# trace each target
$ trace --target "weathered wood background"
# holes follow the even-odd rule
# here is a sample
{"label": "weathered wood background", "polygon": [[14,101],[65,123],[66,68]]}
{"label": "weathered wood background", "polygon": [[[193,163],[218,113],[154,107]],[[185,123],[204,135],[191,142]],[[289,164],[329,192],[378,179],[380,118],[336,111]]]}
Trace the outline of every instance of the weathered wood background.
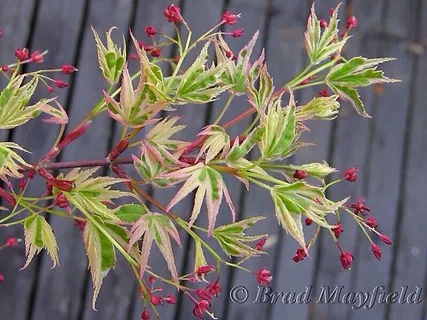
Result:
{"label": "weathered wood background", "polygon": [[[268,233],[277,239],[268,256],[248,262],[248,268],[255,270],[264,265],[274,272],[272,287],[275,291],[302,292],[310,284],[317,293],[321,285],[345,286],[344,291],[372,291],[375,286],[384,285],[388,291],[399,291],[401,285],[408,285],[410,290],[426,284],[427,254],[426,250],[427,238],[424,225],[427,221],[424,205],[427,173],[427,56],[424,52],[427,41],[427,2],[422,0],[344,0],[341,19],[354,14],[360,22],[346,49],[347,55],[382,56],[396,57],[397,61],[383,66],[389,76],[401,79],[401,84],[366,89],[361,93],[372,119],[368,120],[357,116],[349,106],[344,106],[338,121],[313,123],[304,139],[316,143],[316,147],[306,148],[293,157],[293,163],[327,160],[335,167],[361,166],[362,171],[358,183],[346,183],[331,189],[330,196],[337,199],[351,193],[354,199],[365,196],[380,224],[380,230],[394,239],[394,245],[383,249],[383,258],[380,263],[373,259],[368,243],[356,225],[347,220],[341,242],[344,248],[354,253],[356,261],[353,270],[345,273],[338,260],[338,252],[327,236],[321,236],[312,252],[312,259],[296,264],[290,261],[297,245],[278,227],[272,212],[272,206],[266,194],[255,189],[248,195],[239,183],[230,180],[230,188],[239,216],[267,215],[270,219],[263,223],[259,231]],[[151,24],[167,34],[174,31],[161,14],[170,0],[0,0],[0,24],[3,28],[3,36],[0,40],[0,63],[11,61],[15,48],[48,49],[49,53],[42,67],[53,68],[65,63],[76,65],[80,71],[71,78],[70,87],[60,93],[60,99],[72,118],[71,125],[75,124],[100,97],[103,84],[99,75],[93,38],[89,26],[93,26],[100,32],[114,25],[125,32],[129,26],[142,40],[144,27]],[[131,272],[123,263],[106,278],[98,303],[98,313],[92,310],[90,304],[92,289],[80,232],[69,220],[49,217],[60,246],[60,266],[51,271],[51,262],[43,255],[36,259],[28,269],[18,272],[24,262],[24,246],[0,251],[0,272],[7,280],[0,284],[0,320],[91,320],[100,319],[117,320],[140,319],[141,306]],[[265,47],[270,72],[277,84],[285,82],[307,63],[303,45],[303,34],[311,0],[179,0],[184,16],[196,34],[201,34],[207,27],[215,24],[225,9],[242,13],[240,26],[246,29],[245,37],[230,41],[234,50],[242,47],[256,30],[260,29],[260,39],[256,48],[256,55]],[[346,320],[362,318],[366,320],[426,320],[426,302],[415,305],[399,304],[377,304],[370,310],[353,310],[346,304],[312,305],[253,304],[256,286],[253,276],[225,268],[221,273],[222,293],[213,303],[213,310],[220,319],[269,319]],[[74,143],[61,154],[62,160],[104,157],[112,146],[116,128],[110,119],[105,116],[95,120],[85,140]],[[0,139],[12,139],[35,152],[33,161],[51,146],[54,132],[40,122],[36,122],[3,135]],[[219,104],[183,107],[178,113],[190,121],[184,138],[191,140],[202,126],[219,112]],[[159,308],[163,319],[191,319],[192,304],[180,296],[177,305]],[[192,267],[191,241],[183,235],[184,250],[175,250],[181,273]],[[233,304],[227,293],[236,285],[246,285],[251,295],[246,304]],[[318,0],[316,6],[320,17],[327,18],[329,9],[338,3],[334,0]],[[11,228],[0,232],[0,243],[10,235],[22,237],[21,228]],[[298,101],[304,102],[318,92],[318,88],[297,92]],[[188,216],[193,199],[189,198],[176,207],[176,211]],[[232,117],[247,106],[242,99],[234,103],[228,117]],[[157,271],[165,268],[159,254],[154,253],[151,265]],[[173,192],[153,192],[165,203]],[[36,193],[44,188],[40,180],[28,191]],[[232,136],[248,124],[243,123],[230,131]],[[224,206],[223,220],[230,217]]]}

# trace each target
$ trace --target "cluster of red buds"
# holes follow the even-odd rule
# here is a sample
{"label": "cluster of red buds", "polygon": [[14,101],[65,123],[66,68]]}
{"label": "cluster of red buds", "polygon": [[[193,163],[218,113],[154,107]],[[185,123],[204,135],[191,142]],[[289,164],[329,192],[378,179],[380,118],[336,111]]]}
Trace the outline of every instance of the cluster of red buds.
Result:
{"label": "cluster of red buds", "polygon": [[[147,281],[151,284],[150,289],[143,281],[144,288],[139,287],[139,292],[142,297],[144,297],[144,294],[147,294],[151,305],[156,307],[159,306],[163,306],[165,302],[169,304],[176,304],[176,298],[172,295],[162,296],[160,293],[164,290],[161,288],[153,288],[156,280],[153,276],[149,276]],[[141,314],[141,320],[150,320],[150,314],[146,307]]]}

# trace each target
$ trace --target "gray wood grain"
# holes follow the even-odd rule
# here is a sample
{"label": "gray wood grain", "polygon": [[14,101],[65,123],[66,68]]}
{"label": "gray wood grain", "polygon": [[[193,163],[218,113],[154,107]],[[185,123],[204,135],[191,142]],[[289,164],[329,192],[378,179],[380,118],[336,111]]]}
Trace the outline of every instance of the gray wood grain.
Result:
{"label": "gray wood grain", "polygon": [[[340,114],[336,121],[336,130],[334,134],[334,142],[330,165],[341,171],[334,178],[341,177],[346,167],[357,166],[361,168],[357,182],[343,182],[329,189],[329,197],[334,200],[339,200],[351,195],[350,202],[354,202],[360,197],[364,196],[363,187],[367,180],[365,173],[370,164],[366,164],[369,140],[369,130],[373,120],[360,117],[348,103],[342,103]],[[351,14],[356,16],[359,22],[356,30],[353,31],[353,36],[347,44],[344,53],[346,57],[361,55],[371,57],[378,56],[377,36],[381,21],[382,2],[359,1],[353,5]],[[322,232],[321,244],[322,248],[319,261],[316,285],[318,289],[315,297],[319,298],[320,286],[329,286],[332,290],[336,285],[343,286],[349,291],[353,272],[343,270],[339,259],[339,252],[328,233]],[[354,248],[357,234],[361,232],[360,228],[356,225],[353,219],[346,214],[341,215],[344,232],[340,238],[340,243],[344,250],[350,251]],[[320,319],[340,319],[345,314],[350,312],[350,306],[341,304],[319,304],[314,305],[313,314]],[[361,91],[361,96],[369,113],[373,112],[374,93],[371,87]],[[355,265],[359,258],[355,257]]]}
{"label": "gray wood grain", "polygon": [[[395,236],[394,258],[391,267],[391,278],[389,282],[390,290],[400,292],[404,286],[408,286],[408,292],[414,292],[417,286],[425,288],[425,279],[427,262],[425,253],[426,243],[425,233],[421,227],[424,217],[424,209],[420,200],[424,197],[425,183],[423,179],[426,175],[425,152],[426,131],[425,126],[426,117],[425,112],[425,95],[422,85],[425,81],[425,71],[427,67],[427,61],[425,55],[413,57],[415,61],[413,65],[411,79],[409,83],[411,92],[407,102],[408,108],[408,118],[406,123],[405,142],[402,154],[404,161],[401,171],[403,179],[399,193],[399,205],[397,215],[397,220],[395,228],[398,232]],[[423,319],[423,307],[425,313],[425,300],[424,303],[410,304],[394,304],[389,306],[386,314],[390,320],[405,319]],[[424,3],[418,2],[416,17],[417,30],[414,34],[414,41],[419,42],[426,37],[426,30],[425,19],[427,12],[427,7]]]}
{"label": "gray wood grain", "polygon": [[[45,57],[45,61],[41,66],[49,68],[56,68],[60,67],[62,63],[72,60],[76,47],[76,42],[78,38],[78,33],[80,29],[79,25],[74,22],[75,20],[69,19],[70,15],[78,19],[82,16],[83,1],[65,1],[61,3],[54,1],[42,1],[38,7],[37,20],[31,35],[31,40],[32,46],[30,51],[47,49],[52,53]],[[38,158],[46,153],[52,144],[56,134],[56,125],[51,125],[43,123],[39,118],[21,127],[17,128],[14,132],[13,136],[13,140],[34,153],[27,158],[30,163],[36,162]],[[38,268],[38,259],[47,263],[51,268],[51,265],[45,255],[34,260],[32,266],[17,277],[16,284],[22,293],[12,304],[16,311],[16,313],[10,317],[16,319],[23,319],[30,316],[36,307],[35,300],[29,301],[36,296],[33,296],[34,290],[33,286],[37,284]],[[36,178],[27,189],[27,194],[36,196],[42,194],[45,189],[45,183],[41,178]],[[39,99],[48,95],[44,87],[40,86],[33,97],[34,102]],[[58,90],[59,101],[64,102],[67,94],[66,90]],[[27,70],[32,70],[41,67],[37,65],[29,65]],[[54,28],[46,28],[45,21],[49,21]],[[21,255],[21,267],[25,258]],[[25,280],[25,285],[21,287],[20,282]],[[21,306],[29,305],[29,310]],[[15,270],[19,270],[20,266],[18,265]],[[28,18],[25,22],[29,23]]]}
{"label": "gray wood grain", "polygon": [[[272,1],[268,17],[269,21],[268,30],[263,31],[268,34],[266,41],[266,59],[269,72],[273,79],[276,90],[296,75],[302,69],[304,57],[301,53],[303,49],[303,36],[305,25],[307,8],[305,3],[299,2],[294,3],[279,1]],[[279,243],[284,232],[282,228],[278,226],[271,197],[269,195],[268,191],[253,184],[243,203],[242,218],[247,218],[255,216],[266,216],[265,220],[258,222],[251,233],[256,234],[268,233],[273,245],[266,249],[268,256],[262,256],[248,260],[242,265],[252,271],[256,271],[264,266],[273,273],[272,287],[279,289],[282,287],[276,284],[276,279],[285,269],[281,266],[276,267],[276,263],[279,259]],[[259,289],[254,275],[235,269],[232,275],[230,288],[237,286],[245,286],[250,294],[248,302],[241,304],[229,302],[228,319],[234,319],[238,317],[260,319],[269,319],[273,305],[269,303],[254,303]],[[284,94],[282,106],[287,104],[289,96]]]}
{"label": "gray wood grain", "polygon": [[[30,266],[27,271],[18,272],[25,262],[25,252],[22,242],[18,247],[7,249],[0,251],[0,272],[6,279],[0,288],[0,306],[4,319],[23,319],[27,316],[30,300],[32,283],[35,266]],[[14,53],[15,48],[21,47],[25,47],[26,43],[31,32],[29,21],[32,19],[34,2],[30,0],[14,1],[16,0],[5,0],[0,3],[0,24],[3,31],[3,35],[0,39],[0,64],[7,64],[11,63],[15,60]],[[23,238],[22,227],[16,226],[1,230],[1,234],[0,243],[3,243],[9,237]],[[0,141],[6,141],[10,130],[1,130],[0,135]],[[0,87],[4,86],[6,82],[2,77],[0,83]]]}
{"label": "gray wood grain", "polygon": [[[310,250],[310,255],[311,259],[307,258],[299,263],[293,263],[292,258],[299,246],[292,238],[284,234],[280,246],[279,259],[276,260],[278,267],[276,267],[277,273],[274,285],[275,290],[281,292],[301,292],[305,291],[306,287],[312,285],[314,280],[313,277],[316,269],[317,249],[318,243],[315,243]],[[300,149],[289,162],[298,164],[323,161],[328,158],[330,138],[332,126],[331,122],[323,121],[309,121],[306,125],[310,128],[310,132],[303,134],[301,141],[308,141],[316,145]],[[305,304],[295,304],[289,305],[278,303],[273,305],[271,319],[280,319],[284,316],[292,318],[299,318],[303,319],[309,317],[310,307]],[[336,6],[339,2],[331,0],[316,3],[316,11],[318,16],[328,21],[329,13],[329,9]],[[320,87],[312,87],[295,93],[298,101],[301,105],[306,103],[319,93]],[[314,230],[313,226],[305,228],[308,239]],[[300,53],[305,57],[307,56],[303,48]],[[310,8],[306,8],[306,16],[308,16]],[[303,38],[300,39],[302,44]]]}
{"label": "gray wood grain", "polygon": [[[396,63],[385,64],[383,68],[389,76],[401,79],[403,83],[392,86],[384,86],[384,93],[375,105],[372,114],[374,118],[373,129],[370,141],[369,168],[364,171],[368,179],[365,192],[374,216],[378,218],[379,222],[378,230],[393,239],[397,214],[398,201],[402,166],[402,153],[404,146],[404,135],[410,92],[410,84],[411,74],[414,57],[402,46],[402,42],[391,39],[386,39],[380,42],[380,56],[386,55],[398,58]],[[388,285],[390,274],[389,266],[392,260],[392,248],[382,245],[383,251],[383,257],[380,263],[373,258],[369,246],[363,235],[359,234],[353,250],[358,262],[355,266],[353,277],[353,285],[349,290],[362,291],[371,291],[376,285]],[[410,18],[415,16],[416,8],[416,1],[410,1],[401,5],[388,5],[384,31],[392,37],[412,37],[415,29],[415,19]],[[349,313],[349,319],[356,319],[362,315],[366,319],[378,319],[384,317],[386,306],[382,304],[376,306],[369,311],[361,310]],[[400,22],[398,27],[395,22],[397,18]]]}

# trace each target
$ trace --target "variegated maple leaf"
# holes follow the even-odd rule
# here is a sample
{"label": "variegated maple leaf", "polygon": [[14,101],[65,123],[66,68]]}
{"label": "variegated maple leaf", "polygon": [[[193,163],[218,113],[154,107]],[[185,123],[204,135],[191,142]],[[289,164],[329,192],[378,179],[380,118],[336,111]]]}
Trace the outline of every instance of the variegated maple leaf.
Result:
{"label": "variegated maple leaf", "polygon": [[51,258],[53,262],[53,266],[52,268],[59,264],[58,252],[58,248],[56,240],[53,232],[51,227],[44,217],[39,215],[33,215],[25,220],[24,227],[25,239],[26,253],[27,259],[25,264],[22,269],[26,268],[30,263],[36,254],[38,254],[42,249],[46,249],[47,253]]}
{"label": "variegated maple leaf", "polygon": [[154,241],[158,247],[166,262],[169,270],[174,281],[177,281],[178,275],[174,259],[172,247],[170,239],[171,237],[181,248],[181,243],[178,231],[168,216],[154,212],[148,212],[140,217],[131,228],[131,235],[127,249],[130,250],[136,242],[142,238],[140,265],[140,275],[142,278],[148,266],[148,261],[153,242]]}
{"label": "variegated maple leaf", "polygon": [[119,48],[113,41],[111,37],[112,31],[117,27],[112,27],[106,34],[106,41],[107,46],[104,46],[99,36],[93,27],[91,27],[93,32],[97,48],[98,62],[103,75],[106,80],[112,85],[116,84],[118,81],[126,60],[126,41],[123,35],[123,48]]}
{"label": "variegated maple leaf", "polygon": [[309,185],[301,181],[290,184],[283,184],[272,187],[270,193],[275,206],[276,216],[279,223],[284,229],[290,235],[306,250],[304,235],[301,219],[303,215],[309,218],[315,223],[326,228],[332,228],[326,220],[326,215],[330,213],[334,213],[347,199],[335,203],[329,200],[325,196],[324,191],[320,188]]}
{"label": "variegated maple leaf", "polygon": [[230,148],[230,139],[228,135],[223,128],[217,125],[209,125],[204,128],[197,136],[205,136],[206,138],[204,141],[196,158],[196,162],[198,161],[202,154],[205,154],[205,163],[209,162],[219,155],[220,158],[223,158],[228,152]]}
{"label": "variegated maple leaf", "polygon": [[250,62],[251,55],[259,35],[259,31],[257,31],[249,42],[238,54],[236,61],[232,61],[233,55],[231,50],[220,34],[218,36],[215,45],[216,56],[218,63],[222,63],[228,61],[227,67],[221,77],[222,82],[226,85],[231,86],[230,90],[237,95],[242,95],[246,93],[249,79],[254,82],[258,79],[264,60],[264,50],[258,59],[252,64]]}
{"label": "variegated maple leaf", "polygon": [[206,103],[212,101],[220,94],[231,87],[231,85],[224,85],[220,80],[221,76],[230,62],[228,59],[220,62],[216,65],[213,64],[210,68],[206,68],[206,66],[208,55],[208,49],[211,42],[207,42],[202,49],[199,55],[194,62],[182,76],[175,94],[175,99],[179,102]]}
{"label": "variegated maple leaf", "polygon": [[154,126],[147,134],[141,145],[141,158],[133,157],[135,169],[147,183],[152,182],[161,187],[165,186],[166,181],[159,179],[159,175],[172,165],[179,164],[178,160],[184,149],[187,143],[182,141],[170,139],[171,136],[180,131],[186,126],[182,125],[175,125],[176,121],[180,118],[176,117],[171,118],[167,118]]}
{"label": "variegated maple leaf", "polygon": [[219,209],[224,195],[224,197],[232,213],[232,219],[234,223],[236,214],[227,188],[220,173],[214,169],[201,163],[196,164],[196,165],[169,173],[161,175],[162,178],[175,180],[171,185],[185,181],[185,183],[173,198],[167,207],[167,212],[175,205],[194,190],[197,189],[195,196],[194,206],[190,217],[189,226],[193,224],[199,215],[204,197],[206,200],[208,218],[208,237],[212,234],[215,224],[216,219],[219,213]]}
{"label": "variegated maple leaf", "polygon": [[0,179],[7,183],[8,182],[7,177],[17,178],[21,178],[23,175],[19,171],[23,166],[28,167],[32,167],[20,156],[12,149],[16,149],[25,152],[29,152],[17,144],[12,142],[0,142]]}
{"label": "variegated maple leaf", "polygon": [[[59,174],[58,179],[63,180],[74,181],[75,187],[70,191],[64,193],[68,199],[71,197],[81,205],[87,211],[94,214],[108,219],[119,220],[114,214],[103,202],[126,196],[133,197],[135,196],[131,193],[118,190],[112,190],[111,186],[118,183],[125,182],[126,180],[120,178],[106,177],[100,177],[90,178],[99,168],[94,168],[86,170],[80,170],[79,168],[75,168],[66,175]],[[53,190],[54,194],[59,191],[54,188]]]}

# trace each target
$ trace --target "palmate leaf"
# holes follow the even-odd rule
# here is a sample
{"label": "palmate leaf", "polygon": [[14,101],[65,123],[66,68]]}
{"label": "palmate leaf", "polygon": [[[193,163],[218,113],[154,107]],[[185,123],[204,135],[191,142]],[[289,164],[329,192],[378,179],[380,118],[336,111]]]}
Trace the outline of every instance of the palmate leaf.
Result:
{"label": "palmate leaf", "polygon": [[176,180],[170,184],[176,184],[186,180],[184,184],[167,206],[167,211],[168,211],[179,202],[194,190],[197,189],[194,204],[189,223],[190,228],[199,215],[204,197],[206,200],[208,218],[208,237],[212,234],[221,203],[224,196],[232,214],[232,220],[235,221],[235,210],[226,186],[220,173],[214,169],[201,163],[196,164],[196,165],[169,173],[161,175],[162,178]]}
{"label": "palmate leaf", "polygon": [[147,81],[142,73],[138,87],[134,90],[128,69],[126,64],[123,70],[122,77],[120,97],[120,101],[118,102],[105,92],[104,94],[109,115],[115,120],[124,125],[131,127],[139,127],[158,121],[154,117],[163,109],[167,106],[169,102],[165,98],[160,95],[155,95],[155,99],[153,101],[153,96],[148,93],[156,92],[151,84],[144,81]]}
{"label": "palmate leaf", "polygon": [[[261,69],[259,80],[258,88],[255,88],[255,82],[250,80],[248,82],[247,94],[249,99],[248,100],[251,105],[259,111],[257,112],[263,112],[267,106],[270,100],[274,90],[273,81],[267,70],[267,66],[265,63]],[[247,74],[248,78],[250,79],[251,75]]]}
{"label": "palmate leaf", "polygon": [[25,264],[22,269],[26,268],[30,263],[36,254],[38,254],[42,249],[46,249],[47,253],[51,258],[53,262],[53,266],[52,268],[59,264],[58,252],[58,248],[56,240],[53,232],[50,226],[44,217],[39,215],[34,215],[25,220],[24,224],[25,242],[27,259]]}
{"label": "palmate leaf", "polygon": [[326,97],[316,97],[311,100],[303,106],[297,107],[296,112],[296,120],[301,121],[313,119],[324,120],[332,120],[337,117],[340,105],[338,101],[338,95],[333,95]]}
{"label": "palmate leaf", "polygon": [[253,226],[257,222],[261,220],[265,219],[265,217],[251,217],[253,218],[246,219],[230,224],[223,225],[215,229],[212,234],[214,238],[218,241],[223,251],[231,258],[231,256],[240,257],[244,257],[246,258],[259,255],[265,253],[265,252],[255,249],[251,246],[247,245],[246,242],[251,242],[267,237],[267,234],[256,235],[252,236],[245,234],[245,230]]}
{"label": "palmate leaf", "polygon": [[339,64],[332,68],[326,77],[326,83],[333,91],[344,99],[350,101],[359,114],[366,117],[370,117],[366,112],[363,104],[356,89],[358,87],[362,87],[377,83],[397,82],[399,80],[392,79],[385,77],[383,71],[376,69],[378,65],[385,62],[395,60],[391,58],[382,58],[370,59],[362,57],[353,57],[353,58],[344,63]]}
{"label": "palmate leaf", "polygon": [[177,281],[178,275],[174,259],[170,238],[172,238],[181,248],[181,243],[178,231],[168,216],[158,213],[152,212],[148,212],[139,218],[131,228],[131,235],[128,246],[128,251],[130,251],[133,245],[142,238],[140,265],[140,275],[142,278],[148,266],[148,261],[153,241],[155,242],[164,258],[172,277],[173,281]]}
{"label": "palmate leaf", "polygon": [[109,240],[91,221],[87,221],[83,235],[84,243],[88,258],[88,266],[90,270],[92,278],[94,289],[92,304],[92,307],[95,311],[95,304],[103,282],[103,280],[111,268],[114,268],[116,261],[116,256],[113,244]]}
{"label": "palmate leaf", "polygon": [[204,128],[197,136],[205,136],[206,138],[202,145],[198,154],[196,157],[196,163],[203,154],[205,154],[205,163],[208,163],[216,157],[218,156],[222,159],[228,152],[230,148],[230,139],[223,128],[217,125],[209,125]]}
{"label": "palmate leaf", "polygon": [[319,21],[315,12],[314,4],[313,4],[310,16],[307,23],[307,30],[305,33],[305,44],[308,55],[312,64],[315,65],[335,54],[342,49],[348,39],[348,36],[339,41],[334,41],[338,34],[338,11],[339,7],[338,5],[332,14],[328,25],[322,33]]}
{"label": "palmate leaf", "polygon": [[250,62],[250,58],[259,35],[259,31],[257,31],[247,45],[239,51],[236,61],[232,61],[232,57],[226,55],[232,52],[229,47],[220,34],[219,34],[215,43],[215,50],[218,63],[229,62],[224,72],[221,77],[221,81],[226,85],[231,86],[230,90],[237,95],[242,95],[246,93],[249,78],[253,83],[258,79],[264,60],[264,50],[258,59],[252,64]]}
{"label": "palmate leaf", "polygon": [[276,215],[279,223],[285,230],[289,234],[305,249],[305,242],[301,219],[303,214],[315,223],[326,228],[331,228],[326,219],[327,213],[334,213],[347,199],[335,203],[326,199],[325,195],[322,189],[312,186],[300,181],[290,184],[277,185],[272,188],[270,193],[274,203]]}
{"label": "palmate leaf", "polygon": [[112,31],[117,27],[112,27],[106,34],[107,47],[103,44],[99,36],[93,27],[91,27],[93,32],[96,44],[99,66],[105,79],[112,85],[116,84],[119,79],[126,61],[126,41],[123,35],[123,48],[119,48],[113,41],[111,37]]}
{"label": "palmate leaf", "polygon": [[20,178],[24,175],[18,171],[24,166],[29,167],[31,166],[20,156],[12,149],[14,149],[25,152],[29,152],[17,144],[12,142],[0,142],[0,179],[7,183],[8,182],[7,177]]}
{"label": "palmate leaf", "polygon": [[[100,177],[90,178],[99,168],[95,168],[86,170],[80,170],[79,168],[75,168],[66,175],[64,177],[61,173],[57,179],[73,181],[76,186],[69,192],[63,192],[71,203],[70,198],[78,202],[84,209],[93,214],[113,220],[118,220],[111,209],[110,209],[102,202],[126,196],[134,197],[133,193],[116,190],[112,190],[111,186],[115,184],[124,182],[124,179],[109,177]],[[54,194],[60,191],[53,189]]]}
{"label": "palmate leaf", "polygon": [[214,64],[209,68],[206,69],[206,65],[208,54],[208,49],[211,42],[207,42],[202,49],[201,52],[194,62],[182,76],[178,87],[176,91],[176,95],[175,99],[181,102],[204,103],[212,101],[221,93],[230,88],[229,84],[224,86],[220,80],[222,73],[226,70],[227,66],[231,61],[227,60],[220,62],[215,66]]}
{"label": "palmate leaf", "polygon": [[127,204],[119,206],[115,209],[113,213],[120,221],[124,222],[133,223],[137,221],[140,217],[148,211],[148,210],[145,205],[139,204]]}
{"label": "palmate leaf", "polygon": [[297,130],[295,114],[295,103],[291,92],[289,104],[286,108],[281,108],[281,96],[271,100],[267,108],[267,113],[262,115],[260,127],[262,135],[258,142],[258,145],[263,157],[267,159],[283,158],[287,156],[290,149],[297,137]]}

